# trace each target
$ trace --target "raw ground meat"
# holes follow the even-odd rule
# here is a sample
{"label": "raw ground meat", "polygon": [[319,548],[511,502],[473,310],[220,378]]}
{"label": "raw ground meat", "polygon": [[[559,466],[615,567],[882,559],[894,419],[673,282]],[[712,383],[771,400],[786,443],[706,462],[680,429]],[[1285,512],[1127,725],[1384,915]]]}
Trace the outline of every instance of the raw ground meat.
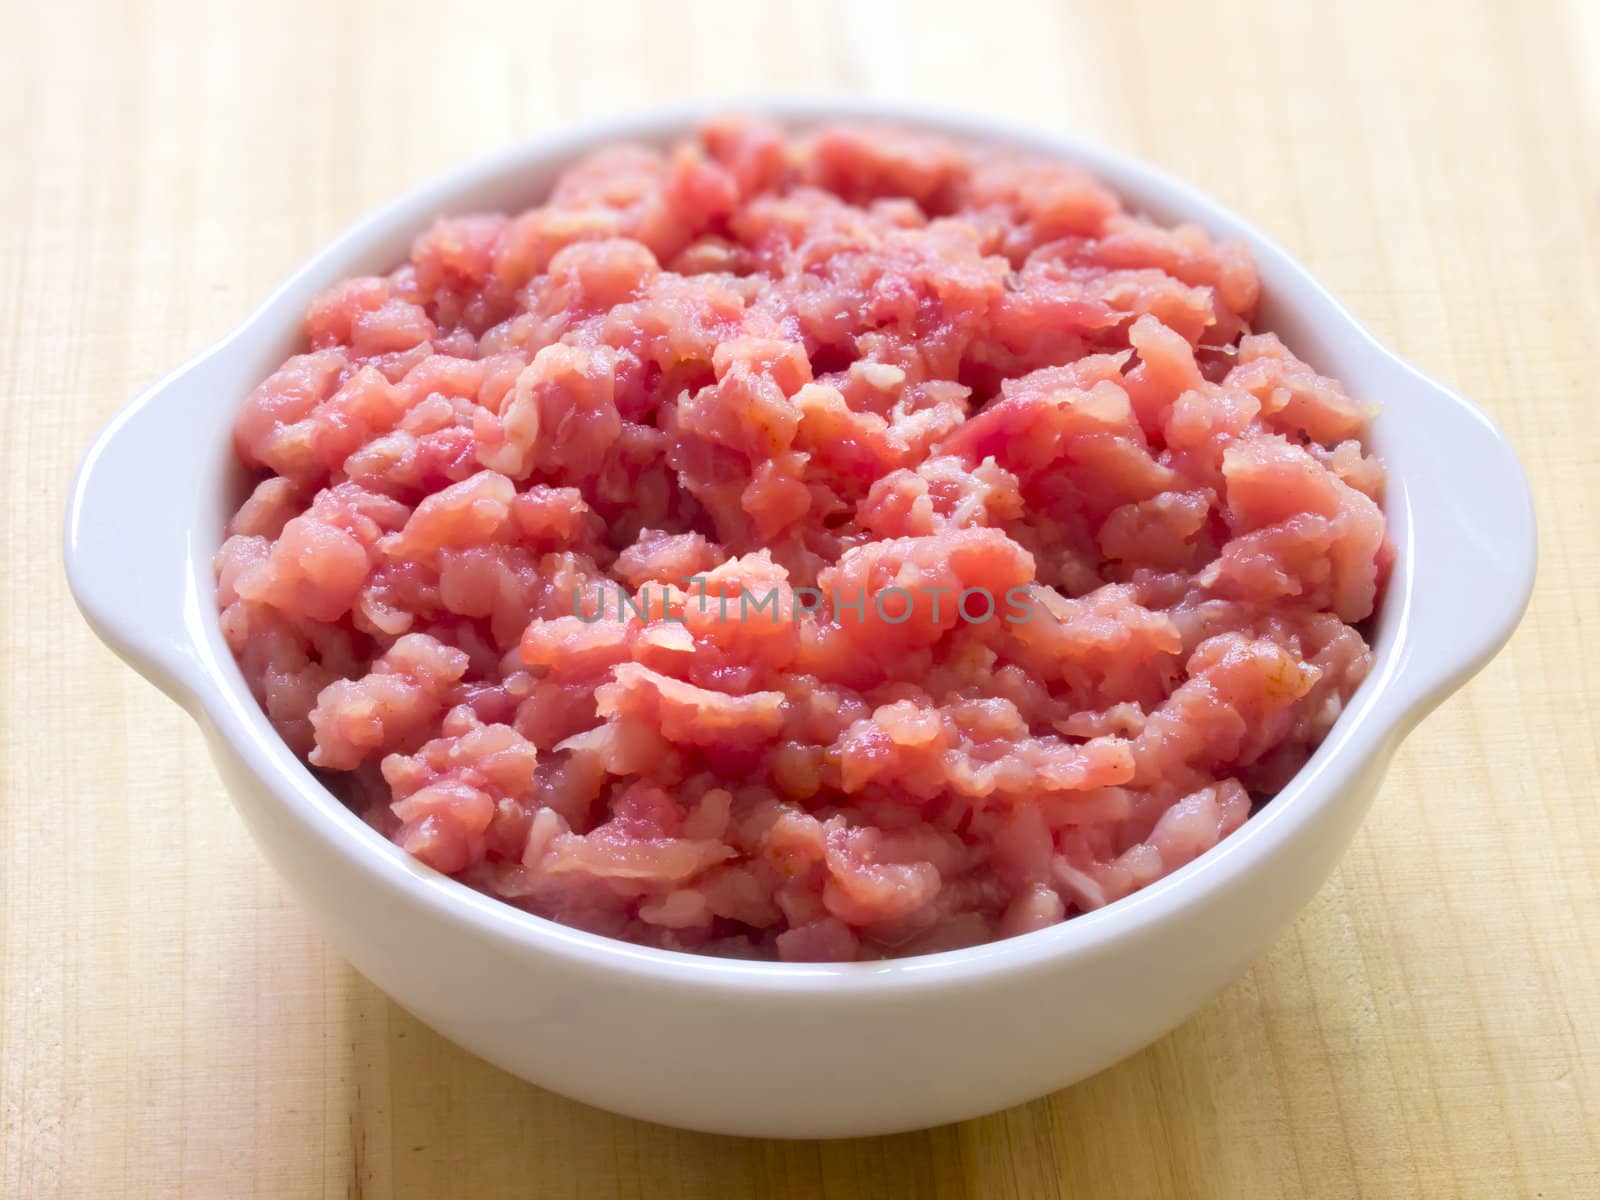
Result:
{"label": "raw ground meat", "polygon": [[640,944],[728,955],[819,961],[925,953],[1033,931],[1122,898],[1207,851],[1285,784],[1324,736],[1370,667],[1363,634],[1392,557],[1380,504],[1385,473],[1360,442],[1371,411],[1254,325],[1260,282],[1245,247],[1146,221],[1076,167],[888,128],[831,128],[791,137],[755,120],[721,119],[667,152],[622,145],[589,155],[530,211],[439,219],[389,276],[346,279],[312,302],[305,347],[249,395],[236,424],[236,454],[257,479],[216,558],[222,627],[256,696],[283,738],[378,829],[423,862],[526,911]]}

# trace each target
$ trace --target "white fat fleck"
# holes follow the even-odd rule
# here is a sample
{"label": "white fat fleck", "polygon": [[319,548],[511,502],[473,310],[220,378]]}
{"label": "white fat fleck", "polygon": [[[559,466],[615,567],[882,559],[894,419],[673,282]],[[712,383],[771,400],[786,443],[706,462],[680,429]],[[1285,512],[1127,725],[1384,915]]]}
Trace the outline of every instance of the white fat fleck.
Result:
{"label": "white fat fleck", "polygon": [[870,386],[882,391],[889,391],[903,384],[906,378],[906,372],[900,367],[890,364],[869,362],[854,364],[855,369]]}

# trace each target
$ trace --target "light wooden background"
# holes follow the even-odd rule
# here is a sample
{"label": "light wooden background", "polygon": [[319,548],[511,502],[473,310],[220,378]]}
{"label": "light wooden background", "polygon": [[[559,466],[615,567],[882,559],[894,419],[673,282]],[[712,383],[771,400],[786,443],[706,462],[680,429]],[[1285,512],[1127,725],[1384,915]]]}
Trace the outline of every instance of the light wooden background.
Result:
{"label": "light wooden background", "polygon": [[[470,3],[471,21],[389,0],[107,5],[0,0],[0,1171],[0,1198],[548,1195],[553,1197],[1600,1196],[1600,794],[1595,727],[1600,644],[1600,504],[1596,334],[1600,321],[1600,10],[1583,0],[1320,3],[845,3]],[[131,393],[229,328],[279,276],[359,213],[457,161],[572,119],[679,97],[808,89],[928,98],[1066,127],[1167,165],[1257,221],[1311,264],[1391,345],[1477,399],[1511,433],[1535,479],[1543,537],[1540,588],[1509,651],[1410,738],[1353,852],[1290,934],[1199,1017],[1145,1053],[1070,1091],[981,1121],[886,1140],[785,1144],[709,1138],[614,1118],[517,1082],[459,1051],[398,1010],[327,950],[255,855],[185,717],[92,640],[67,598],[56,543],[70,471],[93,432]]]}

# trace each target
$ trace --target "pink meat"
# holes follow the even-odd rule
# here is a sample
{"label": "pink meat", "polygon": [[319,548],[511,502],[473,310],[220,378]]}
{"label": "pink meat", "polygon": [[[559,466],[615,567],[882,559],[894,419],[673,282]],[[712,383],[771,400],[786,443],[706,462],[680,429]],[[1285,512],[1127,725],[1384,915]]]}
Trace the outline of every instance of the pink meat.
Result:
{"label": "pink meat", "polygon": [[233,445],[254,479],[215,558],[222,629],[268,719],[377,829],[427,865],[532,913],[639,944],[727,955],[830,962],[932,952],[1040,930],[1150,885],[1226,838],[1303,767],[1370,668],[1364,632],[1393,559],[1381,506],[1385,471],[1361,441],[1373,411],[1257,325],[1261,283],[1244,246],[1148,221],[1075,166],[896,129],[830,126],[793,138],[763,123],[724,117],[670,150],[615,146],[584,158],[527,212],[442,217],[391,273],[341,281],[309,305],[303,347],[242,401]]}

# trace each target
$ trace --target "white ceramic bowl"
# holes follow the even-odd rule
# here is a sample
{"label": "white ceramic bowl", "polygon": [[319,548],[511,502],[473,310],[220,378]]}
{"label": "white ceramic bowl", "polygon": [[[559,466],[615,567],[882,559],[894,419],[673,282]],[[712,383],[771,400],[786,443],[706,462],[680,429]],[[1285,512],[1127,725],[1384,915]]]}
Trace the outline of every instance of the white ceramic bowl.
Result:
{"label": "white ceramic bowl", "polygon": [[687,133],[704,113],[681,111],[600,125],[530,143],[454,172],[363,220],[306,263],[230,335],[132,401],[101,433],[83,460],[66,517],[66,564],[72,590],[89,623],[116,652],[188,710],[202,726],[229,791],[266,856],[334,943],[361,972],[440,1033],[515,1074],[569,1096],[631,1116],[717,1132],[773,1136],[863,1135],[927,1126],[992,1111],[1073,1083],[1142,1047],[1184,1020],[1258,955],[1323,883],[1352,836],[1398,744],[1418,720],[1486,663],[1513,631],[1534,581],[1536,538],[1529,489],[1511,448],[1481,411],[1386,351],[1301,265],[1239,218],[1153,169],[1061,136],[920,110],[782,103],[757,107],[796,125],[839,116],[885,118],[1065,157],[1087,165],[1134,205],[1165,221],[1189,220],[1252,245],[1265,286],[1263,325],[1361,399],[1382,404],[1371,442],[1389,466],[1388,514],[1399,557],[1376,626],[1376,668],[1303,772],[1242,829],[1190,865],[1129,898],[1044,931],[971,949],[885,963],[826,965],[732,962],[647,949],[567,929],[485,897],[419,865],[348,812],[282,744],[253,700],[218,630],[211,561],[243,485],[230,454],[230,427],[244,395],[298,345],[300,312],[318,290],[346,275],[390,269],[433,215],[534,204],[574,155],[622,138],[658,143]]}

